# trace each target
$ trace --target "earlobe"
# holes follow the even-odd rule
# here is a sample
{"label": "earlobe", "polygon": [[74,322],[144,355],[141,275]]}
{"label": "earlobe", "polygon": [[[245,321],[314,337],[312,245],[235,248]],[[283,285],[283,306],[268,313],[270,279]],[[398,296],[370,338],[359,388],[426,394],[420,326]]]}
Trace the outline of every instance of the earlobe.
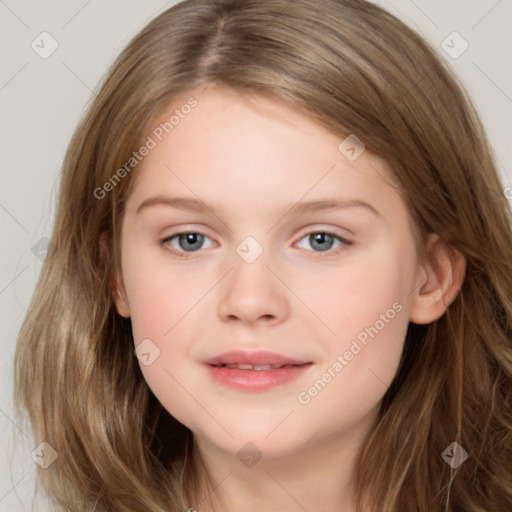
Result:
{"label": "earlobe", "polygon": [[110,292],[119,314],[120,315],[126,318],[130,318],[130,311],[126,293],[122,280],[118,275],[117,272],[113,272],[110,281]]}
{"label": "earlobe", "polygon": [[410,322],[417,324],[428,324],[438,319],[444,314],[459,292],[465,276],[466,260],[462,254],[444,241],[436,234],[431,234],[427,242],[428,264],[418,269],[418,285],[414,293],[414,298],[410,313]]}
{"label": "earlobe", "polygon": [[109,238],[107,232],[102,232],[100,236],[99,242],[100,257],[103,265],[107,268],[112,268],[108,284],[110,296],[116,306],[118,313],[122,316],[126,318],[130,317],[130,313],[126,294],[122,279],[117,271],[115,270],[111,252],[109,245]]}

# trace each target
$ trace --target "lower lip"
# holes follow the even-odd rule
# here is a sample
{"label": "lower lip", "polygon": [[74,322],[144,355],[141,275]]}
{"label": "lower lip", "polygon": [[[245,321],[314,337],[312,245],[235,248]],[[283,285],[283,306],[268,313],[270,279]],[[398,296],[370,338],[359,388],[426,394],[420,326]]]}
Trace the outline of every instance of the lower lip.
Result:
{"label": "lower lip", "polygon": [[313,363],[309,363],[302,365],[276,369],[272,370],[245,370],[233,369],[226,367],[219,367],[206,364],[207,368],[213,378],[223,384],[236,389],[254,391],[261,391],[273,388],[282,385],[295,379],[302,375],[310,369]]}

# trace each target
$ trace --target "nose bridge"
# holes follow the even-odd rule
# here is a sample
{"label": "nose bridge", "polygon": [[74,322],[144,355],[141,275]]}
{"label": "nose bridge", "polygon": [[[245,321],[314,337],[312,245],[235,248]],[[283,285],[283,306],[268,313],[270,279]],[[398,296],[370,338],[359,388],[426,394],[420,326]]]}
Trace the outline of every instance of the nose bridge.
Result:
{"label": "nose bridge", "polygon": [[235,266],[227,277],[219,304],[219,314],[224,320],[231,319],[237,319],[243,322],[253,322],[261,318],[277,320],[285,317],[288,313],[288,304],[285,288],[270,270],[267,265],[272,266],[270,261],[271,251],[264,250],[263,246],[253,237],[246,237],[235,249],[236,253]]}

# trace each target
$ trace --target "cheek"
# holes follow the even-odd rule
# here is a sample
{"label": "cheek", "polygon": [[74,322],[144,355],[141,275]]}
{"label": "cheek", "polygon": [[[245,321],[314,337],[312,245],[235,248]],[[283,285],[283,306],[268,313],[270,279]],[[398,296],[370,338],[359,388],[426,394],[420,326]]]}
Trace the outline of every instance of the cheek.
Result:
{"label": "cheek", "polygon": [[197,429],[196,420],[202,417],[202,410],[190,397],[199,395],[190,382],[190,376],[197,372],[197,364],[190,353],[198,330],[198,308],[194,306],[204,293],[187,286],[179,279],[167,280],[154,266],[150,272],[145,273],[144,278],[134,280],[130,304],[132,328],[140,369],[148,386],[159,401],[175,418],[193,429]]}
{"label": "cheek", "polygon": [[[326,358],[323,368],[319,369],[319,387],[326,403],[349,400],[357,407],[357,403],[371,403],[380,399],[396,374],[409,321],[408,315],[409,297],[414,276],[413,253],[400,252],[391,244],[376,252],[360,255],[345,267],[331,274],[329,279],[323,280],[323,293],[316,291],[310,295],[312,307],[334,333],[323,335]],[[324,393],[322,385],[326,382],[330,392]],[[324,373],[329,371],[337,377]]]}
{"label": "cheek", "polygon": [[[329,338],[327,329],[322,330],[326,340],[332,340],[329,344],[331,351],[343,348],[343,344],[352,339],[367,328],[377,323],[379,331],[391,331],[390,324],[407,323],[406,314],[398,314],[406,311],[414,275],[411,255],[405,257],[399,253],[394,245],[380,245],[379,250],[358,252],[341,262],[337,268],[332,268],[314,274],[303,272],[294,280],[288,281],[303,301],[332,332]],[[385,315],[386,330],[382,328],[381,315]],[[319,321],[317,326],[322,327]]]}
{"label": "cheek", "polygon": [[125,286],[129,304],[133,332],[136,345],[141,339],[148,338],[164,341],[168,338],[177,324],[184,318],[194,314],[193,308],[207,292],[212,284],[203,271],[191,271],[175,261],[171,262],[166,256],[164,248],[151,248],[141,249],[127,242],[126,251],[127,256],[123,264],[123,276],[125,276]]}
{"label": "cheek", "polygon": [[[288,436],[300,436],[300,429],[314,428],[315,418],[326,418],[321,430],[327,435],[354,425],[367,415],[377,413],[379,404],[394,378],[398,368],[408,324],[407,310],[402,298],[398,268],[393,279],[389,266],[385,274],[373,275],[369,273],[358,275],[354,273],[344,281],[332,284],[331,292],[336,299],[329,304],[329,311],[324,310],[325,317],[337,335],[323,336],[326,355],[317,372],[295,397],[300,422],[289,424]],[[334,294],[334,290],[351,289],[353,294]]]}
{"label": "cheek", "polygon": [[204,272],[197,271],[193,272],[178,268],[177,264],[170,265],[166,258],[161,256],[157,258],[148,251],[139,250],[135,247],[127,247],[126,254],[130,256],[124,260],[123,273],[129,303],[133,336],[141,371],[149,387],[162,404],[179,420],[183,420],[181,412],[191,409],[190,397],[187,393],[190,375],[197,370],[191,352],[194,340],[199,339],[198,330],[202,324],[201,320],[202,308],[209,305],[206,295],[217,279],[207,277]]}

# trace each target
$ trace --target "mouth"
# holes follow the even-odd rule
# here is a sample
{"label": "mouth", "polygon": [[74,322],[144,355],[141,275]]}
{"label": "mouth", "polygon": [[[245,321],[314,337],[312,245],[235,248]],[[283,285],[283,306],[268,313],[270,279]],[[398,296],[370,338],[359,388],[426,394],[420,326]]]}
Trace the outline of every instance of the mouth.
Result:
{"label": "mouth", "polygon": [[267,351],[255,351],[233,350],[235,351],[226,352],[211,358],[204,361],[204,364],[216,366],[224,366],[229,367],[234,365],[235,368],[252,370],[261,366],[263,370],[276,369],[285,366],[296,366],[308,363],[310,361],[298,359]]}
{"label": "mouth", "polygon": [[[242,364],[238,364],[224,364],[210,365],[219,368],[225,367],[225,368],[241,370],[265,371],[274,370],[282,368],[290,368],[298,366],[304,366],[302,365],[287,364],[278,366],[276,365],[260,365]],[[303,363],[306,364],[312,364],[310,363]]]}
{"label": "mouth", "polygon": [[206,360],[203,364],[207,367],[210,377],[218,383],[234,389],[246,391],[262,391],[284,385],[304,374],[313,366],[312,362],[295,359],[269,352],[254,352],[234,351]]}

